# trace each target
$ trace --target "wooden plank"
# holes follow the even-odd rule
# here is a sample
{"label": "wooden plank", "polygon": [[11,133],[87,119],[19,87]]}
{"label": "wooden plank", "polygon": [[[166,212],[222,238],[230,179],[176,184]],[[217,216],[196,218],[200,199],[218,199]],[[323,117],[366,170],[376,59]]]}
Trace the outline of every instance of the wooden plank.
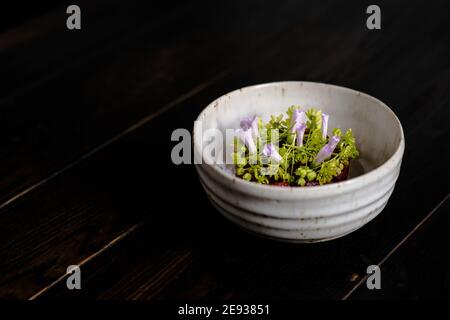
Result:
{"label": "wooden plank", "polygon": [[[143,128],[142,136],[152,136],[163,130],[168,138],[171,129],[165,127],[190,127],[192,116],[208,102],[204,96],[216,96],[220,93],[258,80],[272,80],[275,74],[284,78],[329,77],[331,82],[339,83],[341,75],[353,61],[362,61],[354,66],[355,70],[384,53],[388,55],[404,52],[396,59],[383,59],[384,66],[391,76],[393,87],[379,86],[384,75],[373,72],[380,67],[375,64],[365,77],[354,70],[346,73],[345,84],[365,90],[377,96],[387,95],[391,105],[400,116],[404,126],[408,147],[404,160],[405,164],[398,184],[389,204],[379,217],[361,230],[337,241],[309,246],[302,246],[276,243],[251,236],[226,223],[208,203],[199,185],[195,183],[196,175],[191,167],[172,167],[166,163],[156,164],[163,174],[157,179],[161,194],[167,194],[177,199],[163,204],[155,203],[152,207],[154,220],[144,226],[134,240],[123,242],[101,256],[86,263],[83,269],[88,278],[80,292],[68,292],[63,281],[43,295],[44,298],[103,297],[133,298],[138,291],[138,298],[177,299],[259,298],[264,299],[285,298],[342,298],[365,273],[367,265],[376,263],[411,230],[446,192],[445,183],[450,176],[435,166],[424,167],[420,153],[438,156],[445,162],[450,158],[449,152],[437,150],[436,146],[444,142],[449,131],[447,124],[438,120],[450,116],[445,107],[449,98],[445,90],[447,69],[441,69],[446,62],[441,59],[427,59],[435,55],[437,51],[430,50],[423,60],[427,68],[404,70],[423,51],[420,45],[412,45],[410,40],[394,41],[401,34],[379,35],[379,52],[366,44],[374,40],[362,37],[358,29],[344,38],[341,33],[333,34],[327,44],[331,47],[337,44],[332,39],[339,38],[343,48],[351,45],[368,49],[355,51],[349,50],[327,59],[329,48],[324,47],[310,55],[304,55],[303,64],[295,65],[288,62],[292,51],[302,52],[313,41],[301,27],[292,31],[276,45],[283,49],[266,59],[278,62],[271,66],[264,60],[248,69],[226,78],[172,112],[162,116],[157,126]],[[150,271],[144,267],[157,261],[165,261],[172,253],[173,266],[185,254],[192,258],[181,263],[170,279],[160,282],[156,271]],[[413,83],[415,78],[428,78],[427,82],[415,83],[415,94],[405,95],[401,80],[405,77]],[[429,176],[442,175],[442,183],[427,184]],[[144,247],[154,248],[156,244],[169,252],[147,252]],[[305,42],[292,45],[291,38],[302,38]],[[430,26],[430,33],[440,26],[436,23]],[[419,185],[429,185],[427,192],[423,192]],[[423,121],[417,122],[418,117],[425,114]],[[321,69],[314,68],[320,60]],[[133,261],[132,266],[126,263],[128,259]],[[194,203],[191,199],[204,199]],[[409,24],[403,20],[403,28]],[[130,285],[122,286],[128,280]]]}
{"label": "wooden plank", "polygon": [[16,27],[3,31],[0,35],[0,70],[2,70],[0,97],[1,101],[25,93],[32,88],[49,79],[69,70],[77,69],[79,65],[108,50],[115,49],[121,44],[151,31],[157,27],[161,28],[164,24],[173,23],[182,13],[186,13],[196,8],[173,4],[155,3],[151,10],[145,7],[139,9],[139,1],[131,0],[124,4],[116,0],[109,1],[103,0],[90,1],[82,0],[77,3],[81,7],[82,21],[82,29],[78,31],[69,31],[65,24],[67,7],[70,2],[66,1],[60,2],[55,8]]}
{"label": "wooden plank", "polygon": [[450,280],[448,270],[448,262],[450,258],[448,247],[450,236],[448,230],[450,206],[449,195],[447,195],[422,222],[411,236],[405,239],[401,244],[379,263],[381,274],[381,290],[368,290],[365,280],[361,282],[354,292],[349,295],[348,299],[444,299],[450,297]]}
{"label": "wooden plank", "polygon": [[0,32],[6,30],[16,27],[22,24],[28,20],[32,19],[45,13],[53,9],[57,6],[62,4],[62,1],[54,0],[50,0],[40,1],[39,3],[33,2],[28,2],[24,0],[17,0],[13,2],[5,2],[0,5],[0,9],[3,14],[2,18],[0,22]]}
{"label": "wooden plank", "polygon": [[[349,6],[340,8],[328,8],[323,15],[307,15],[306,20],[277,37],[264,55],[243,66],[159,118],[135,131],[4,209],[0,217],[1,271],[0,294],[4,297],[27,297],[47,287],[63,274],[68,264],[79,263],[93,255],[83,266],[86,282],[80,293],[67,292],[61,280],[43,294],[48,297],[68,297],[72,294],[91,297],[186,298],[299,298],[342,297],[362,274],[368,264],[378,261],[407,234],[448,191],[445,184],[450,174],[437,166],[423,166],[422,154],[448,161],[450,156],[447,150],[442,151],[436,147],[445,143],[449,130],[447,124],[439,120],[447,117],[449,65],[444,57],[449,45],[442,45],[444,34],[437,32],[442,27],[440,19],[433,20],[420,34],[428,50],[403,35],[410,25],[411,18],[425,8],[413,6],[403,19],[397,19],[396,14],[403,11],[401,7],[395,7],[386,16],[388,25],[395,20],[399,27],[395,32],[371,34],[360,28],[361,22],[357,15],[348,15],[362,8]],[[196,114],[211,100],[224,92],[250,83],[289,78],[294,79],[319,80],[342,84],[368,92],[388,102],[400,116],[405,129],[407,148],[400,180],[388,206],[377,219],[356,233],[337,241],[311,246],[286,245],[260,239],[246,234],[227,223],[212,209],[196,180],[194,169],[189,166],[176,167],[170,164],[170,134],[175,127],[191,127]],[[127,237],[95,257],[109,243],[136,225],[140,226],[135,239]],[[161,151],[165,159],[155,159],[153,150]],[[429,184],[429,177],[440,176],[443,180]],[[327,26],[321,26],[324,16],[329,17]],[[418,68],[407,67],[421,59]],[[416,186],[429,185],[426,192]],[[301,57],[295,57],[291,52],[301,52]],[[167,265],[170,272],[160,273]],[[391,84],[386,87],[386,73]],[[380,65],[387,71],[380,73]]]}
{"label": "wooden plank", "polygon": [[[254,10],[254,20],[248,21],[243,11],[233,17],[244,19],[239,27],[235,26],[236,20],[220,19],[207,20],[193,26],[193,30],[182,30],[182,34],[193,32],[189,42],[177,40],[180,34],[174,30],[173,39],[167,36],[172,31],[168,30],[151,44],[133,43],[126,53],[120,55],[121,59],[127,57],[126,63],[116,68],[115,52],[112,53],[112,61],[99,70],[88,64],[82,68],[76,79],[82,78],[87,73],[104,80],[112,74],[122,74],[121,70],[132,70],[128,76],[122,77],[112,84],[107,81],[99,81],[113,91],[111,95],[98,97],[98,88],[94,80],[88,95],[91,100],[80,106],[76,103],[85,100],[84,96],[74,96],[74,101],[69,101],[72,110],[57,111],[58,103],[68,88],[64,86],[49,103],[53,112],[51,117],[35,114],[38,119],[52,123],[45,126],[49,135],[42,135],[33,130],[29,131],[38,141],[29,140],[30,154],[6,157],[5,161],[11,162],[11,166],[5,168],[4,176],[11,174],[12,184],[17,184],[21,175],[17,172],[11,172],[16,161],[20,170],[27,170],[24,163],[32,159],[30,166],[42,163],[53,172],[50,180],[46,179],[44,183],[60,184],[48,203],[52,208],[43,209],[42,214],[37,212],[45,206],[42,201],[50,194],[44,185],[40,184],[25,201],[10,202],[2,208],[1,220],[4,240],[1,251],[6,259],[0,267],[7,274],[1,278],[2,296],[11,297],[29,297],[54,281],[63,273],[65,264],[70,261],[79,262],[89,257],[142,220],[149,213],[137,202],[148,202],[143,193],[136,194],[136,201],[129,199],[125,201],[123,210],[113,204],[105,206],[112,198],[125,196],[134,180],[125,181],[116,195],[111,194],[108,185],[116,185],[118,176],[108,182],[103,179],[112,173],[104,172],[98,177],[98,168],[106,168],[103,163],[111,163],[110,158],[115,162],[127,153],[91,161],[88,169],[84,168],[83,161],[68,165],[69,172],[64,176],[60,170],[54,173],[55,163],[71,156],[80,149],[80,144],[92,144],[112,131],[119,125],[123,125],[135,118],[145,122],[153,118],[151,111],[158,112],[169,109],[190,95],[194,94],[215,81],[217,75],[206,77],[221,67],[228,59],[221,58],[219,63],[217,53],[228,55],[238,68],[246,63],[261,48],[262,40],[272,37],[289,24],[281,23],[262,34],[254,33],[254,24],[266,20],[271,12]],[[228,31],[202,47],[201,42],[209,32],[224,29]],[[144,78],[151,83],[134,83],[145,70],[155,71],[154,78]],[[43,99],[48,97],[53,83],[48,83],[37,94]],[[143,122],[134,123],[125,131],[107,141],[116,142],[115,138],[137,129]],[[33,178],[43,170],[33,167],[22,176],[27,179]],[[109,146],[108,142],[88,155],[90,157]],[[280,7],[280,19],[289,11],[287,7]],[[71,119],[73,126],[67,121],[59,122],[62,117]],[[65,182],[74,179],[79,180],[70,182],[70,187],[65,188]],[[128,204],[136,205],[134,214]],[[137,51],[147,53],[140,58]],[[79,137],[77,131],[89,137]],[[93,174],[101,180],[91,180]],[[184,20],[191,20],[192,16],[185,16]],[[134,85],[121,86],[131,81]],[[235,37],[230,37],[232,27]],[[96,192],[107,191],[102,196]],[[21,270],[16,269],[21,265],[25,268]],[[69,79],[74,75],[63,75]],[[244,49],[241,43],[247,41]],[[162,45],[168,41],[168,48]],[[7,185],[7,178],[1,181]],[[34,119],[28,113],[27,118]],[[100,121],[102,130],[98,130]],[[62,149],[67,144],[70,148]],[[9,185],[4,188],[10,190]]]}
{"label": "wooden plank", "polygon": [[[255,32],[255,25],[266,20],[270,14],[262,7],[255,10],[248,5],[238,12],[225,4],[218,6],[201,4],[204,11],[197,11],[198,7],[191,6],[181,15],[176,9],[171,15],[158,17],[157,22],[150,16],[147,24],[135,26],[132,22],[124,23],[128,31],[122,33],[122,37],[128,36],[122,43],[108,34],[106,44],[101,41],[96,54],[89,53],[96,40],[106,32],[101,23],[93,29],[85,44],[81,38],[74,42],[74,49],[59,54],[58,60],[64,60],[63,67],[57,64],[55,75],[0,101],[0,132],[2,149],[0,153],[0,207],[12,199],[31,190],[53,174],[69,168],[78,160],[151,113],[156,113],[162,107],[182,96],[191,89],[215,77],[231,65],[245,63],[244,55],[249,55],[263,39],[269,38],[282,31],[290,21],[279,23],[276,27],[263,25]],[[41,55],[49,54],[66,38],[66,33],[58,31],[47,36]],[[104,21],[106,29],[110,18],[117,20],[117,14],[136,10],[136,2],[130,1],[130,7],[120,5],[120,10],[113,6],[105,14],[115,10],[115,14]],[[17,66],[22,63],[26,71],[29,67],[24,59],[31,59],[28,54],[11,63],[14,74],[19,74]],[[209,16],[221,9],[230,19],[216,19]],[[279,8],[280,21],[288,13],[287,6]],[[244,13],[250,10],[254,19],[249,21]],[[124,21],[133,20],[135,15],[124,15]],[[81,42],[84,46],[78,52],[76,45]],[[138,15],[139,21],[148,17]],[[44,41],[38,37],[35,41],[39,43]],[[234,25],[240,20],[239,29]],[[91,32],[88,23],[86,33]],[[77,58],[72,57],[78,53],[82,55]]]}

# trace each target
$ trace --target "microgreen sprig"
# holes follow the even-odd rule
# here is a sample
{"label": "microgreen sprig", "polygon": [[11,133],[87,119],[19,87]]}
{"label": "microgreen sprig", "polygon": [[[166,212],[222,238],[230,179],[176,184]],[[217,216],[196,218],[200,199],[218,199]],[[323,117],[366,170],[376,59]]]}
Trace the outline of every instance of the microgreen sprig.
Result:
{"label": "microgreen sprig", "polygon": [[290,185],[305,186],[329,183],[340,176],[351,160],[357,158],[359,154],[351,128],[344,133],[338,128],[332,129],[332,135],[328,135],[329,116],[318,109],[312,108],[306,111],[301,110],[299,106],[291,106],[284,115],[272,116],[265,125],[258,116],[246,118],[241,121],[241,128],[237,130],[232,157],[235,168],[236,175],[246,180],[266,184],[284,182]]}

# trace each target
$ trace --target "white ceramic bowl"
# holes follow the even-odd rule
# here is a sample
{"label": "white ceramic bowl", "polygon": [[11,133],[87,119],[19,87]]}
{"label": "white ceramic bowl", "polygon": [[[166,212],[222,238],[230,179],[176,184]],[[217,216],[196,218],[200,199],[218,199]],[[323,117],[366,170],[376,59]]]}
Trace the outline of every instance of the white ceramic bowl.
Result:
{"label": "white ceramic bowl", "polygon": [[[306,82],[276,82],[246,87],[227,94],[214,101],[203,110],[194,125],[194,153],[197,159],[202,159],[202,164],[196,165],[200,180],[212,204],[228,219],[247,230],[260,235],[284,241],[297,242],[314,242],[330,240],[347,234],[361,227],[374,218],[383,210],[393,190],[399,174],[405,144],[402,126],[393,111],[380,101],[366,94],[350,89],[326,84]],[[257,114],[266,122],[270,115],[284,113],[290,105],[298,105],[306,109],[312,107],[319,108],[330,115],[329,128],[339,127],[343,131],[352,127],[361,156],[352,162],[349,179],[342,182],[312,187],[279,187],[248,182],[229,174],[215,164],[210,164],[213,160],[208,154],[201,151],[205,144],[203,132],[207,129],[216,128],[223,132],[228,128],[237,129],[241,118]]]}

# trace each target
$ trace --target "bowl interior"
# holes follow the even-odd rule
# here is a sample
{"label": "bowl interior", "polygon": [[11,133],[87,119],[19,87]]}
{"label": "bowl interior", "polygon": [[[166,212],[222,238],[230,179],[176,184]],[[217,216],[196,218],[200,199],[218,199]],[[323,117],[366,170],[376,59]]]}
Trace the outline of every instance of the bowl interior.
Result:
{"label": "bowl interior", "polygon": [[[300,82],[281,82],[252,86],[237,90],[223,96],[214,101],[202,112],[197,120],[201,121],[201,129],[202,133],[209,129],[219,129],[226,138],[226,129],[238,129],[241,118],[255,115],[260,116],[264,121],[268,121],[271,115],[283,114],[292,105],[298,105],[304,110],[314,107],[322,110],[330,115],[328,128],[330,134],[333,128],[338,127],[344,132],[349,128],[353,130],[361,156],[352,163],[351,177],[365,173],[378,167],[388,160],[396,151],[402,139],[402,131],[400,123],[393,112],[380,101],[368,95],[346,88],[318,83]],[[197,123],[194,135],[194,145],[205,145],[205,135],[199,135]],[[223,155],[229,155],[230,144],[223,143]],[[209,155],[204,153],[204,160],[215,161]]]}

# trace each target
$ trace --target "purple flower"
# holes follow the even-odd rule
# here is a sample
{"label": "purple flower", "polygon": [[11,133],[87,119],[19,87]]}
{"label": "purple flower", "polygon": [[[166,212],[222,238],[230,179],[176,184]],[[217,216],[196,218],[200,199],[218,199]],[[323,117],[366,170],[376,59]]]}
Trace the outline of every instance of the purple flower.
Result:
{"label": "purple flower", "polygon": [[236,132],[237,135],[240,139],[247,147],[249,151],[250,154],[256,153],[257,149],[256,145],[252,136],[252,132],[251,128],[250,128],[246,130],[242,129],[237,129]]}
{"label": "purple flower", "polygon": [[328,125],[329,115],[324,113],[322,113],[322,137],[325,139],[327,137],[327,133]]}
{"label": "purple flower", "polygon": [[297,138],[297,145],[302,147],[303,143],[303,139],[306,128],[306,122],[309,120],[305,112],[299,109],[295,109],[292,114],[291,123],[291,131],[292,133],[296,132]]}
{"label": "purple flower", "polygon": [[297,131],[298,126],[302,124],[307,124],[305,123],[309,120],[305,112],[300,110],[301,109],[294,109],[293,112],[291,120],[291,132],[293,132]]}
{"label": "purple flower", "polygon": [[297,126],[296,130],[296,134],[297,134],[296,140],[297,146],[303,146],[303,141],[304,135],[306,128],[307,127],[305,123],[301,123]]}
{"label": "purple flower", "polygon": [[243,118],[240,122],[240,126],[244,131],[251,129],[252,135],[252,136],[255,140],[258,136],[258,119],[256,115],[252,116],[254,117],[249,117]]}
{"label": "purple flower", "polygon": [[275,161],[276,162],[278,162],[282,160],[282,158],[278,152],[275,148],[271,142],[270,144],[266,144],[263,149],[262,153],[264,156],[269,158]]}
{"label": "purple flower", "polygon": [[340,137],[338,136],[333,136],[328,143],[323,147],[322,148],[317,155],[316,160],[317,163],[321,163],[323,161],[327,158],[331,156],[333,152],[340,140]]}

